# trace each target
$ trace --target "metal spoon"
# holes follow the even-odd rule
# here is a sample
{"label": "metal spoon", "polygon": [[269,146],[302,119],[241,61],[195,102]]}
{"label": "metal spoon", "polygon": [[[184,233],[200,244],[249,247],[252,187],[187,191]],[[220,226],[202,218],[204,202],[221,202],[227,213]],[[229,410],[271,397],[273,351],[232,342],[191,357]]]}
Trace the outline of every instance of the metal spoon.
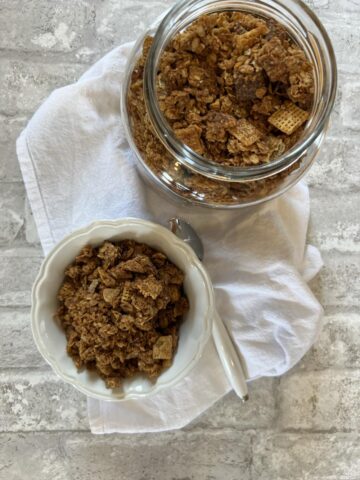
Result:
{"label": "metal spoon", "polygon": [[[220,359],[228,379],[233,388],[236,393],[245,403],[249,398],[245,374],[240,359],[229,334],[223,322],[217,312],[216,312],[213,324],[213,338]],[[193,228],[185,221],[179,218],[173,218],[169,220],[170,230],[179,238],[190,245],[200,260],[202,261],[204,257],[204,249],[203,244],[200,238]]]}

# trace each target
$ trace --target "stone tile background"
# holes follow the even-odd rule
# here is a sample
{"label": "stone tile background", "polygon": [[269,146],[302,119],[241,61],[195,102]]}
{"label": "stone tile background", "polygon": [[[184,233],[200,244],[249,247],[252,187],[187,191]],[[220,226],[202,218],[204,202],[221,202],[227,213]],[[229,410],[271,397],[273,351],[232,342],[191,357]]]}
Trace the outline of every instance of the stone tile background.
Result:
{"label": "stone tile background", "polygon": [[325,308],[324,330],[315,346],[297,367],[282,378],[258,380],[251,385],[251,402],[243,407],[231,393],[184,430],[154,435],[115,435],[103,437],[92,436],[88,429],[85,398],[56,378],[38,354],[33,344],[29,324],[30,289],[42,257],[15,154],[15,139],[40,102],[56,87],[72,82],[94,61],[115,45],[134,38],[144,29],[145,23],[172,4],[171,0],[0,0],[0,371],[0,480],[84,480],[89,479],[106,480],[116,478],[123,480],[239,480],[360,480],[360,264],[359,260],[360,240],[359,214],[360,204],[359,134],[360,130],[360,56],[360,0],[308,0],[328,29],[336,50],[339,69],[339,93],[330,131],[321,155],[308,177],[312,196],[312,215],[309,240],[321,248],[326,266],[312,286]]}

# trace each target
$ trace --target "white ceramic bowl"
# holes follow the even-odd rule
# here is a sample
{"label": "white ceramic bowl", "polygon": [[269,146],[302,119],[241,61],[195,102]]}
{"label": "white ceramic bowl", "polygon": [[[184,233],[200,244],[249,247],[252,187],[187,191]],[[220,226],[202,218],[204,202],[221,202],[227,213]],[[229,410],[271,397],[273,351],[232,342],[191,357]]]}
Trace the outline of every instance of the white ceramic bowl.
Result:
{"label": "white ceramic bowl", "polygon": [[[45,258],[33,287],[31,316],[33,337],[40,353],[62,379],[90,397],[112,401],[119,401],[145,397],[156,393],[163,389],[174,385],[187,375],[199,359],[210,336],[214,311],[214,299],[211,281],[192,249],[164,227],[141,219],[125,218],[117,221],[97,221],[84,228],[77,230],[62,240]],[[142,375],[126,380],[121,388],[115,390],[107,389],[103,381],[96,373],[87,371],[78,372],[72,360],[66,353],[66,338],[61,326],[53,319],[57,306],[56,294],[64,278],[64,270],[74,259],[82,247],[88,244],[99,245],[105,240],[121,240],[123,239],[133,239],[147,244],[162,251],[185,273],[184,288],[189,300],[190,308],[180,328],[179,342],[172,366],[161,374],[154,384]]]}

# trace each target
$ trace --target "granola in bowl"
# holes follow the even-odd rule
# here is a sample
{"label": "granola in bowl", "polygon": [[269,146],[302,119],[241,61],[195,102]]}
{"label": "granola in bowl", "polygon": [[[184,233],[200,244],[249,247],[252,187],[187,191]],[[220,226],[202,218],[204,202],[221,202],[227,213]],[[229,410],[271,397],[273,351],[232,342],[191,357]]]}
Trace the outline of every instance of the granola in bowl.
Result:
{"label": "granola in bowl", "polygon": [[59,303],[55,318],[61,325],[65,332],[67,340],[67,351],[78,369],[84,368],[96,371],[105,382],[108,388],[118,388],[123,380],[141,373],[155,380],[166,368],[170,367],[177,347],[179,331],[182,319],[189,309],[189,303],[183,289],[184,273],[161,252],[135,240],[124,240],[116,242],[106,241],[99,247],[85,246],[65,271],[65,279],[57,295]]}

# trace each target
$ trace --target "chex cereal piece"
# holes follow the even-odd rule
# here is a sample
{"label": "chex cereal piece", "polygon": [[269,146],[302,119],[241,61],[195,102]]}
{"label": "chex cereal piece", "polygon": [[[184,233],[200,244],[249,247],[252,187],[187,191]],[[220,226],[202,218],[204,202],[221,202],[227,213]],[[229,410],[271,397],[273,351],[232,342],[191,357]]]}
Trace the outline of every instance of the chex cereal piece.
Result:
{"label": "chex cereal piece", "polygon": [[253,125],[252,123],[245,119],[239,119],[236,126],[230,130],[230,133],[238,139],[243,145],[247,147],[252,145],[261,138],[262,134],[260,130]]}
{"label": "chex cereal piece", "polygon": [[155,300],[159,296],[163,289],[163,285],[162,282],[158,281],[154,275],[150,275],[143,279],[139,278],[135,283],[135,286],[145,298],[150,297]]}
{"label": "chex cereal piece", "polygon": [[282,108],[277,111],[270,117],[269,116],[268,122],[279,130],[288,135],[292,134],[305,123],[309,116],[309,113],[303,110],[293,103],[291,102],[286,102]]}

